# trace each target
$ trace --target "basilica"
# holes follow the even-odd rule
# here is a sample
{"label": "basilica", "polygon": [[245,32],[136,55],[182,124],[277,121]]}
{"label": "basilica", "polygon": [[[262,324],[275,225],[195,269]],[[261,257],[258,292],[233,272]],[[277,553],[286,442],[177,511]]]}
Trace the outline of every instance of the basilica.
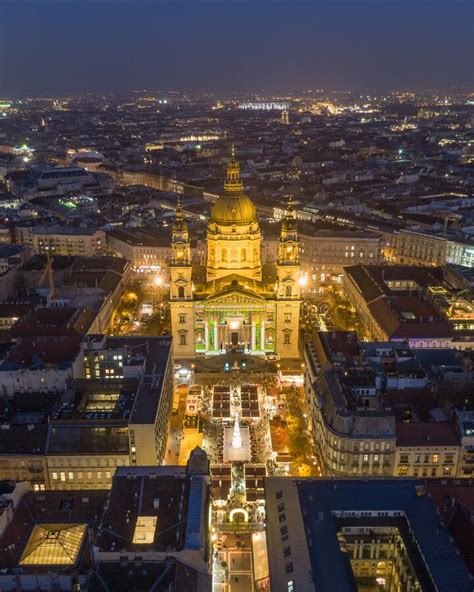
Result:
{"label": "basilica", "polygon": [[240,167],[233,152],[227,167],[227,175],[223,193],[213,205],[207,230],[207,255],[205,266],[192,262],[189,232],[181,208],[178,207],[172,234],[170,271],[171,275],[170,302],[175,358],[192,358],[222,354],[232,351],[255,355],[277,354],[282,358],[298,358],[300,287],[299,241],[293,207],[289,204],[282,224],[278,247],[278,263],[262,265],[261,256],[262,237],[255,206],[245,194],[240,175]]}

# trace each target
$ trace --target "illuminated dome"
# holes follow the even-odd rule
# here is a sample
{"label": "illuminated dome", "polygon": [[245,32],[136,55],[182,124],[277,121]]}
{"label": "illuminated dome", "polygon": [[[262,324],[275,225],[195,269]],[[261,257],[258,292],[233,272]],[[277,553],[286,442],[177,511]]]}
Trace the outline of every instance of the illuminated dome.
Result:
{"label": "illuminated dome", "polygon": [[235,153],[233,148],[232,157],[227,166],[227,177],[224,186],[224,194],[218,198],[213,207],[211,213],[211,222],[221,225],[247,225],[257,222],[257,215],[255,206],[249,198],[243,193],[243,185],[240,176],[240,167],[238,161],[235,160]]}
{"label": "illuminated dome", "polygon": [[216,202],[212,209],[211,216],[211,221],[220,224],[250,224],[256,221],[256,209],[254,205],[248,197],[244,195],[236,197],[230,197],[223,194]]}

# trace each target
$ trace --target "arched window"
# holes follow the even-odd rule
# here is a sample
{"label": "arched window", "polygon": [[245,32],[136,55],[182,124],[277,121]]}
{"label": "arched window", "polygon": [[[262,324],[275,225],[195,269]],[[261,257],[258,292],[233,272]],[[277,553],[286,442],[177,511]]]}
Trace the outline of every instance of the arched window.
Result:
{"label": "arched window", "polygon": [[223,262],[227,262],[227,251],[226,249],[222,249],[222,260]]}
{"label": "arched window", "polygon": [[185,296],[185,290],[183,286],[179,286],[178,289],[178,297],[180,298],[184,298]]}
{"label": "arched window", "polygon": [[244,262],[248,259],[247,258],[246,249],[245,248],[241,250],[241,261]]}
{"label": "arched window", "polygon": [[232,249],[231,252],[231,260],[232,262],[236,262],[237,260],[237,251],[236,249]]}
{"label": "arched window", "polygon": [[292,289],[291,285],[287,285],[285,291],[286,297],[291,297],[292,295]]}

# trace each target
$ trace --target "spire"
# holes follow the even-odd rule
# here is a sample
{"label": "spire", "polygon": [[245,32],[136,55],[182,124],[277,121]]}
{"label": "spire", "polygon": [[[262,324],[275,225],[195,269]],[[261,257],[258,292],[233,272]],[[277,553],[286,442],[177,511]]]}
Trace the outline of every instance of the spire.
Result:
{"label": "spire", "polygon": [[176,219],[182,220],[183,218],[183,214],[182,210],[181,203],[180,195],[178,194],[176,210]]}
{"label": "spire", "polygon": [[187,233],[187,226],[183,212],[181,204],[181,200],[179,194],[177,201],[175,219],[172,229],[174,233]]}
{"label": "spire", "polygon": [[291,194],[288,199],[286,210],[282,225],[282,230],[287,231],[296,229],[295,219],[295,215],[292,200]]}
{"label": "spire", "polygon": [[236,145],[232,144],[231,154],[231,158],[227,164],[227,175],[226,180],[224,184],[225,193],[229,195],[241,195],[243,192],[243,185],[240,176],[240,167],[239,163],[236,159],[235,152],[235,146]]}

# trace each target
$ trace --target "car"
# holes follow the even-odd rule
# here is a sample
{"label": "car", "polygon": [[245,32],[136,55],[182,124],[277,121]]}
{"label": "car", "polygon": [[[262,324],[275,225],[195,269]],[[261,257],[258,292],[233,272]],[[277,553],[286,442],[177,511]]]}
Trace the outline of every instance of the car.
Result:
{"label": "car", "polygon": [[280,356],[277,354],[266,354],[265,356],[265,360],[270,361],[278,361],[280,360]]}

